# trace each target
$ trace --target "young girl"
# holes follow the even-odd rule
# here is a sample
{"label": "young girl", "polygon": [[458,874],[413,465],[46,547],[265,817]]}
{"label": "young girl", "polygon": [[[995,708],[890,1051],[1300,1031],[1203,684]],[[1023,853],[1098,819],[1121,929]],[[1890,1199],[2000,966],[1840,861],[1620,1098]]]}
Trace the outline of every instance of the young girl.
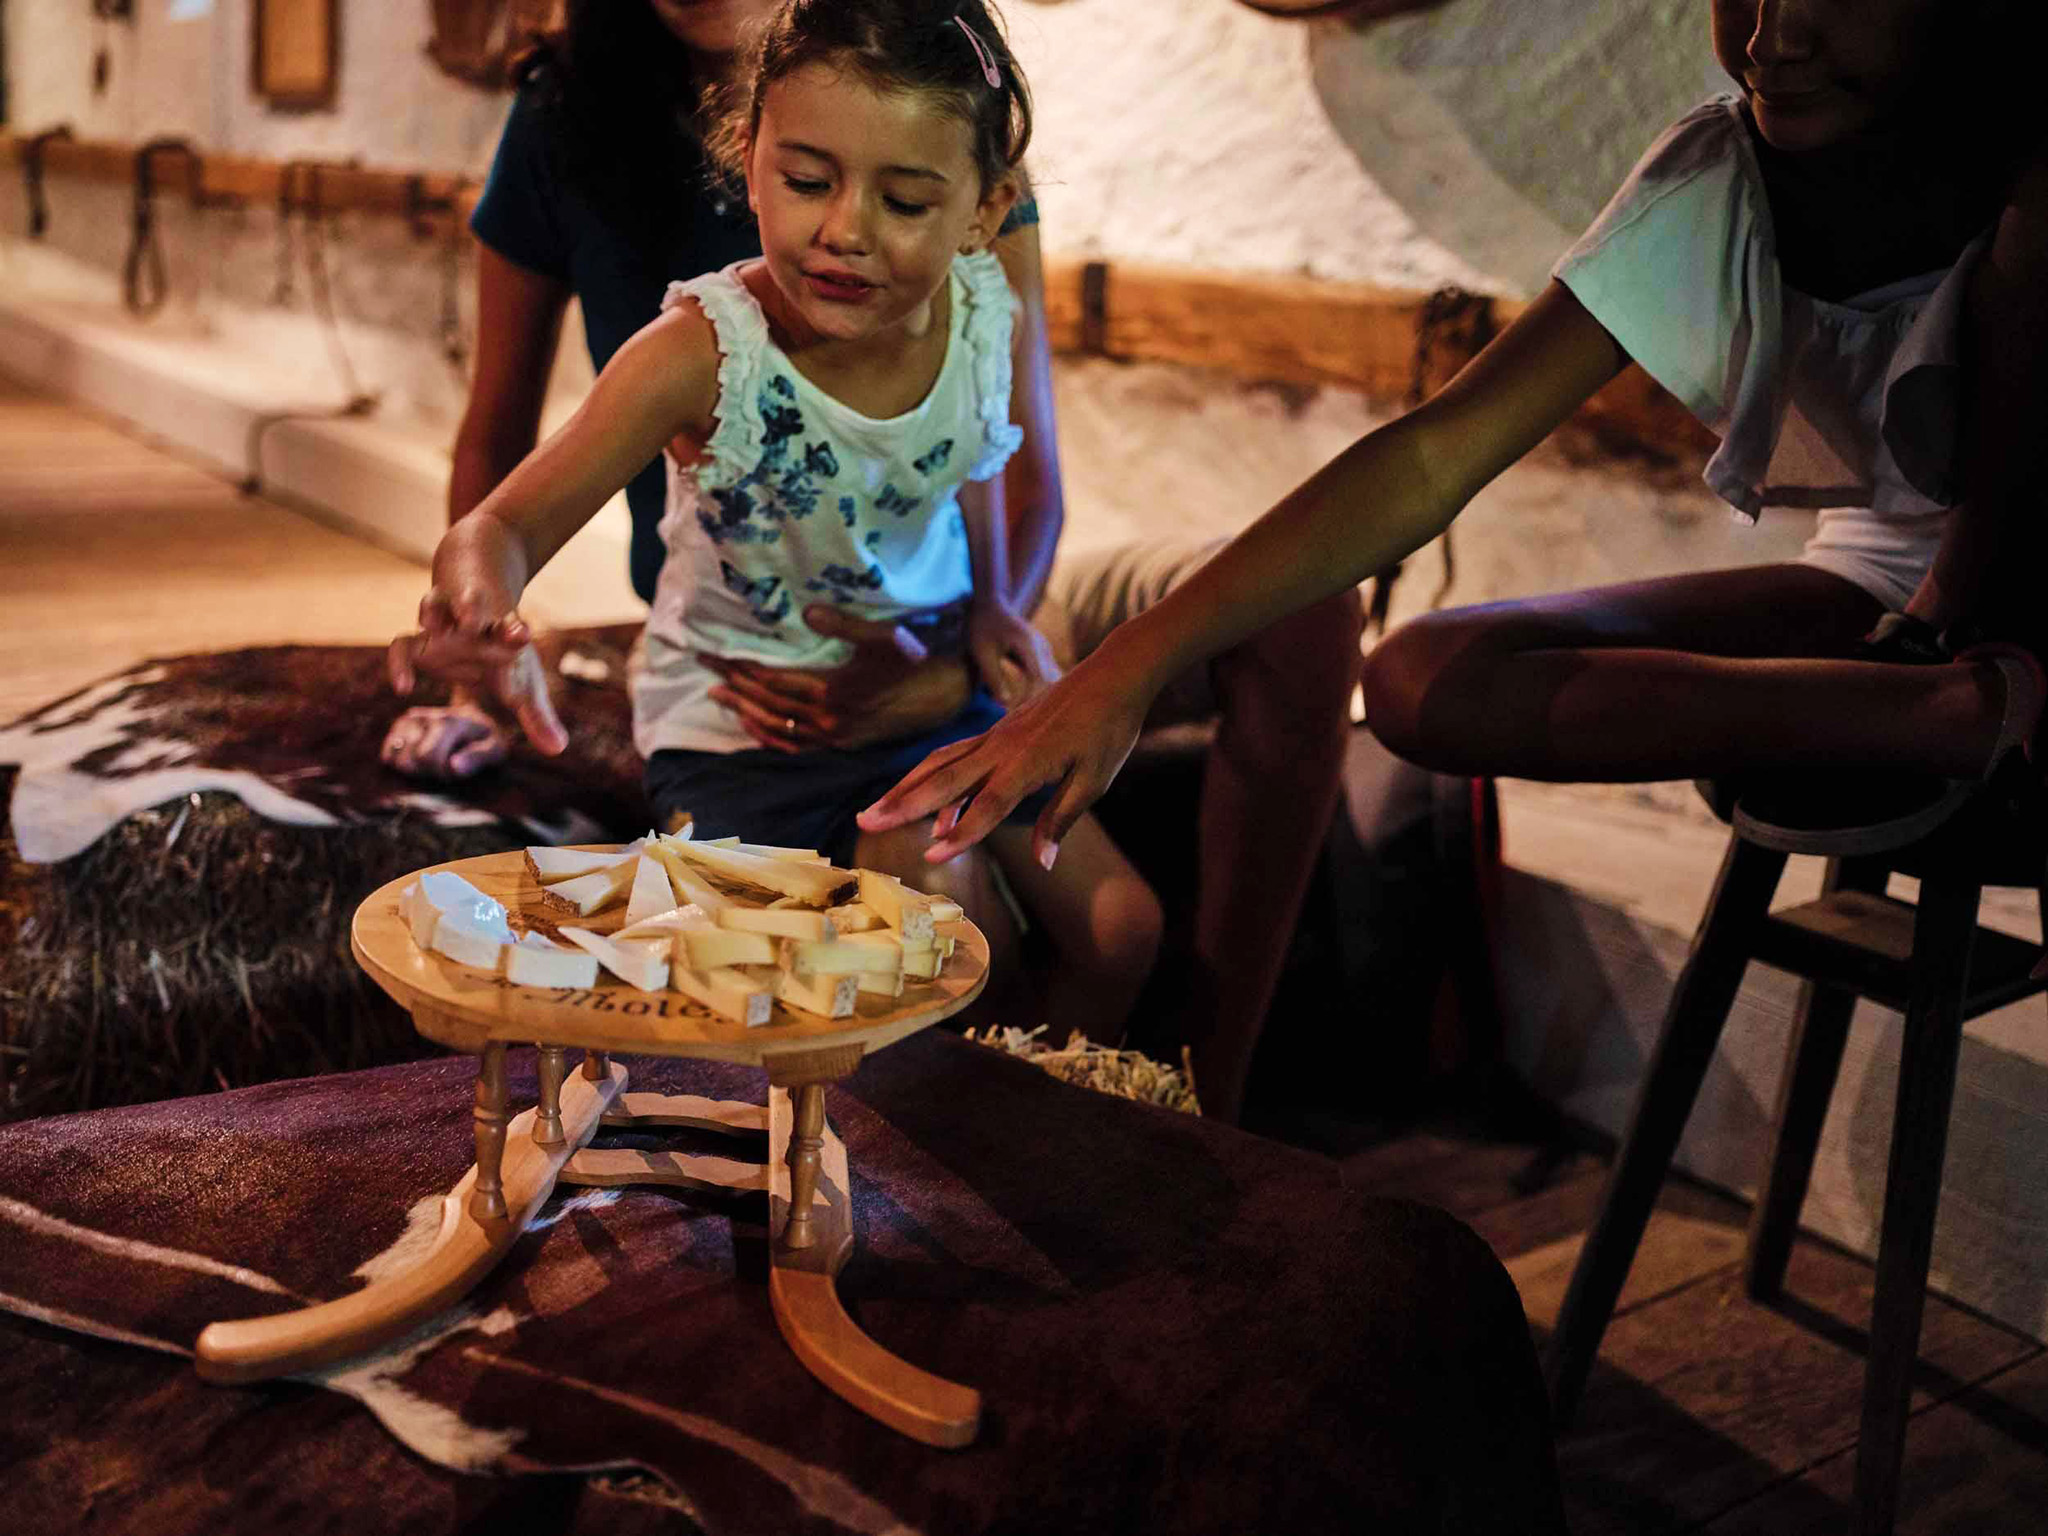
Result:
{"label": "young girl", "polygon": [[[1355,444],[1260,520],[1167,601],[1128,624],[1067,678],[978,741],[943,748],[860,819],[875,831],[939,813],[930,859],[955,857],[1035,789],[1058,787],[1035,832],[1046,853],[1118,770],[1159,680],[1272,618],[1393,562],[1444,530],[1470,499],[1633,358],[1723,436],[1706,478],[1743,516],[1772,504],[1823,508],[1802,561],[1483,606],[1419,619],[1373,651],[1365,680],[1370,723],[1399,753],[1444,769],[1561,780],[1654,779],[1784,768],[1878,768],[1974,781],[2031,741],[2044,690],[2031,654],[2008,644],[1948,656],[1931,637],[1964,618],[2036,645],[2041,637],[2038,425],[2048,397],[2048,180],[2023,74],[2039,64],[2040,8],[2014,0],[1713,0],[1714,44],[1740,95],[1709,101],[1665,132],[1526,312],[1431,402]],[[1873,835],[1903,838],[1947,797],[1937,793],[1872,811],[1806,804],[1811,820],[1879,820]]]}
{"label": "young girl", "polygon": [[[664,561],[634,687],[635,729],[658,813],[688,812],[701,833],[820,848],[839,862],[908,873],[957,897],[1005,949],[1005,910],[979,857],[930,877],[909,838],[858,834],[852,814],[932,748],[984,729],[1055,673],[1042,641],[1012,608],[998,476],[1023,435],[1011,424],[1014,297],[988,247],[1013,202],[1030,119],[1023,77],[980,0],[789,0],[762,34],[725,139],[758,221],[763,257],[670,288],[662,315],[618,351],[573,419],[446,535],[416,633],[392,643],[393,685],[408,693],[418,670],[496,692],[543,751],[564,744],[516,605],[528,579],[643,463],[666,447],[670,474]],[[761,749],[716,697],[721,658],[826,667],[844,650],[804,624],[803,608],[821,600],[880,619],[962,605],[965,649],[984,684],[953,722],[923,737],[858,749],[792,753]],[[1046,1016],[1112,1038],[1152,963],[1160,920],[1156,898],[1090,820],[1069,839],[1081,855],[1055,872],[1032,858],[1026,829],[996,830],[990,847],[1009,882],[1061,951]]]}

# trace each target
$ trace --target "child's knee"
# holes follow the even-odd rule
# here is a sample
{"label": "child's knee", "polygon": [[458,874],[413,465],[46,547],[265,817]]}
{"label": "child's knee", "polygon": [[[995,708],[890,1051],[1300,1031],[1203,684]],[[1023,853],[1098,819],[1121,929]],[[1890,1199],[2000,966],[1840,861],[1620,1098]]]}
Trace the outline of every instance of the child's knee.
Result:
{"label": "child's knee", "polygon": [[1156,960],[1164,932],[1164,911],[1158,897],[1143,879],[1135,875],[1109,883],[1092,902],[1092,954],[1083,962],[1105,977],[1141,977],[1149,973]]}
{"label": "child's knee", "polygon": [[1426,756],[1431,746],[1427,707],[1438,680],[1457,648],[1454,638],[1459,626],[1450,616],[1433,614],[1416,618],[1387,635],[1365,655],[1361,683],[1367,725],[1387,748],[1403,758],[1419,759]]}
{"label": "child's knee", "polygon": [[1215,674],[1226,715],[1242,693],[1260,705],[1274,704],[1302,719],[1335,719],[1343,717],[1359,672],[1363,611],[1355,590],[1345,590],[1275,622],[1216,659]]}

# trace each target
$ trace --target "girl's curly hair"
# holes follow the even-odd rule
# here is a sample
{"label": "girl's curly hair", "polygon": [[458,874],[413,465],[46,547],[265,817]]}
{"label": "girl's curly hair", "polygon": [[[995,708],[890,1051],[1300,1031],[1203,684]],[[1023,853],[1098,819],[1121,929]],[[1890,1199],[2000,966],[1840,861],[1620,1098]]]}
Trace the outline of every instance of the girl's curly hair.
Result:
{"label": "girl's curly hair", "polygon": [[1025,79],[992,8],[980,0],[788,0],[751,42],[733,84],[722,100],[707,145],[720,172],[736,182],[743,178],[745,154],[758,128],[766,93],[773,84],[814,63],[852,71],[884,91],[929,95],[943,102],[973,133],[973,155],[985,190],[1019,168],[1032,133],[1032,106]]}

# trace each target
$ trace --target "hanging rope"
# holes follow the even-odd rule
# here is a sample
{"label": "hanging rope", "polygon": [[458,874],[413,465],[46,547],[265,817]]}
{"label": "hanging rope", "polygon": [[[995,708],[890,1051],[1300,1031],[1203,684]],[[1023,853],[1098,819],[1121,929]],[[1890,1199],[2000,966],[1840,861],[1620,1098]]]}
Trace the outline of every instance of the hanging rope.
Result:
{"label": "hanging rope", "polygon": [[[342,338],[328,253],[329,232],[321,178],[326,168],[318,161],[286,161],[280,168],[278,210],[278,265],[272,303],[287,308],[295,302],[295,276],[301,244],[312,306],[345,397],[344,404],[326,411],[289,410],[260,414],[250,425],[247,447],[248,473],[242,485],[243,492],[253,494],[262,488],[262,446],[269,429],[286,420],[322,420],[364,416],[376,410],[381,396],[363,387]],[[294,213],[303,217],[302,240],[294,241]]]}
{"label": "hanging rope", "polygon": [[30,239],[40,240],[47,231],[49,217],[44,184],[45,151],[52,141],[73,139],[73,128],[67,123],[46,129],[23,142],[21,149],[26,199],[28,204],[28,235]]}
{"label": "hanging rope", "polygon": [[469,347],[462,326],[460,297],[463,281],[463,252],[467,241],[457,212],[462,191],[472,183],[459,178],[445,195],[429,196],[424,175],[415,174],[406,179],[404,215],[415,237],[423,241],[434,238],[433,214],[446,216],[440,259],[441,283],[440,343],[444,358],[460,375],[465,373]]}
{"label": "hanging rope", "polygon": [[134,152],[134,202],[131,241],[123,266],[123,297],[125,306],[138,317],[147,318],[160,311],[168,295],[166,266],[155,223],[155,162],[158,155],[171,154],[182,157],[186,163],[189,187],[196,195],[200,181],[200,158],[187,140],[176,137],[160,137],[147,141]]}

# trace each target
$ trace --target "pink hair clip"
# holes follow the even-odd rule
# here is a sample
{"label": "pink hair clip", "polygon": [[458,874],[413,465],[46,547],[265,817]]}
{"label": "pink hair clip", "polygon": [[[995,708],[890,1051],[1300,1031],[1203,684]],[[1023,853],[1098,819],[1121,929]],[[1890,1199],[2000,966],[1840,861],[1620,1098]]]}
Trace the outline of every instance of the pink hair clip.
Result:
{"label": "pink hair clip", "polygon": [[993,89],[1001,89],[1001,80],[991,52],[960,15],[956,14],[952,19],[966,37],[978,57],[986,83]]}

